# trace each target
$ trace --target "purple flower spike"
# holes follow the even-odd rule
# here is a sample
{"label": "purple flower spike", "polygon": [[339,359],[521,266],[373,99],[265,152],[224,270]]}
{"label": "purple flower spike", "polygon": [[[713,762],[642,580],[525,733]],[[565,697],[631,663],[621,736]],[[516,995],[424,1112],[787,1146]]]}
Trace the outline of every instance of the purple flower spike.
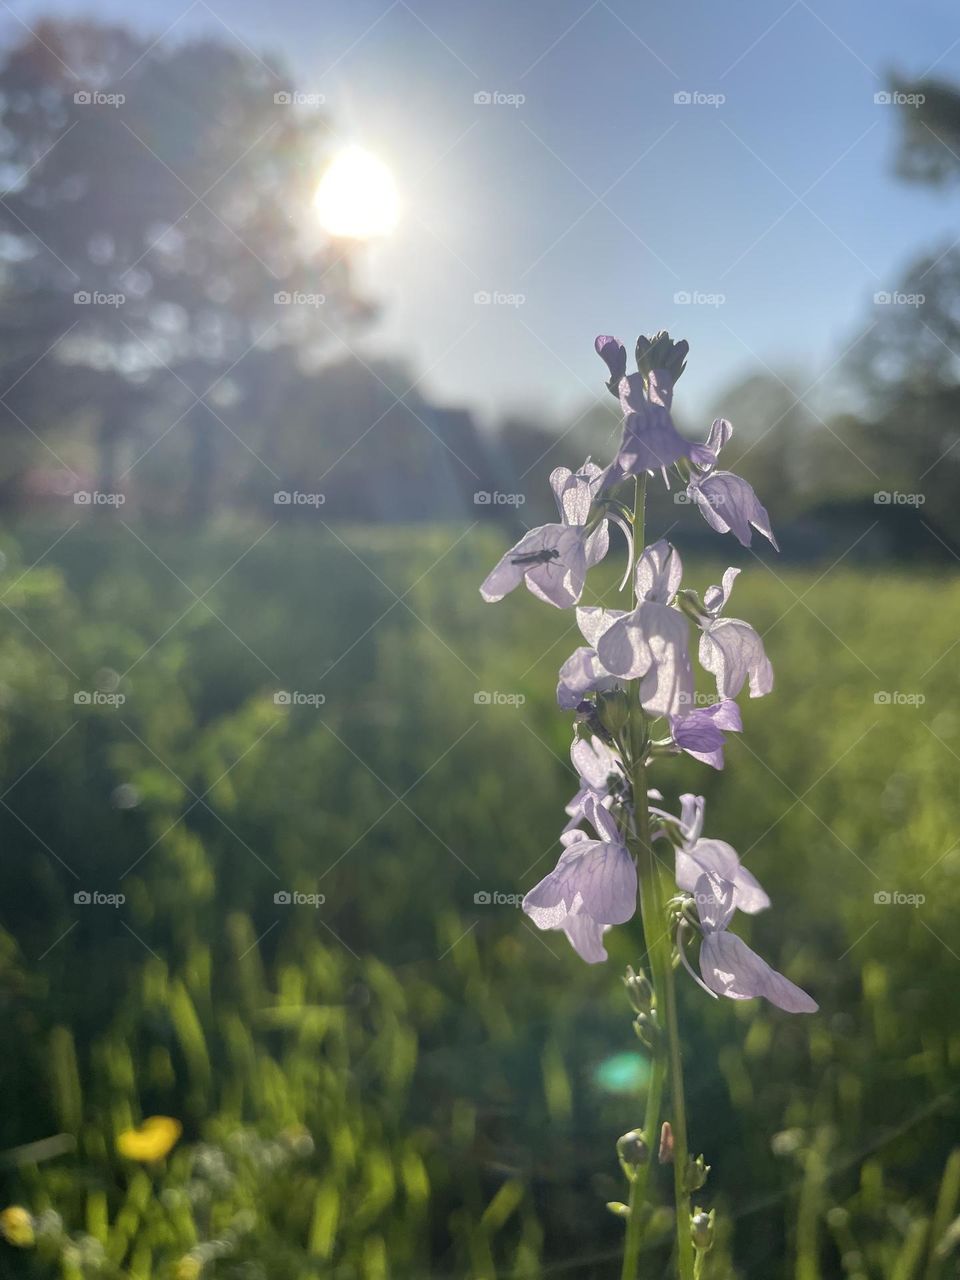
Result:
{"label": "purple flower spike", "polygon": [[620,339],[606,335],[600,335],[595,340],[595,350],[607,366],[610,376],[607,385],[609,390],[616,395],[619,383],[626,373],[627,356],[625,348]]}
{"label": "purple flower spike", "polygon": [[704,605],[707,612],[700,620],[701,634],[699,657],[702,667],[716,677],[718,695],[723,699],[734,699],[748,680],[750,697],[759,697],[771,692],[773,685],[773,669],[766,655],[761,638],[752,626],[743,620],[719,616],[728,599],[739,570],[730,568],[725,571],[721,586],[713,585],[704,594]]}
{"label": "purple flower spike", "polygon": [[714,470],[717,456],[732,434],[732,425],[724,419],[716,419],[713,424],[706,446],[714,455],[714,462],[705,464],[693,459],[703,470],[703,474],[691,476],[687,489],[687,495],[697,506],[709,526],[720,533],[731,532],[743,546],[750,547],[754,528],[765,537],[778,552],[779,547],[772,531],[768,513],[758,499],[751,485],[741,477],[731,472]]}
{"label": "purple flower spike", "polygon": [[612,817],[595,796],[584,801],[584,813],[601,838],[594,840],[581,833],[567,832],[567,843],[555,869],[526,894],[522,904],[523,910],[540,929],[562,929],[579,955],[590,964],[606,959],[602,938],[605,927],[624,923],[632,917],[636,909],[637,881],[636,868]]}
{"label": "purple flower spike", "polygon": [[772,968],[737,936],[726,931],[735,907],[733,885],[715,873],[705,873],[697,880],[696,891],[699,917],[703,934],[699,961],[702,978],[708,990],[731,999],[742,1000],[763,997],[776,1006],[790,1013],[814,1013],[819,1006],[807,993]]}
{"label": "purple flower spike", "polygon": [[670,727],[674,742],[680,749],[694,758],[719,770],[724,768],[724,732],[742,732],[742,722],[739,709],[735,701],[725,699],[708,707],[694,709],[687,714],[670,716]]}

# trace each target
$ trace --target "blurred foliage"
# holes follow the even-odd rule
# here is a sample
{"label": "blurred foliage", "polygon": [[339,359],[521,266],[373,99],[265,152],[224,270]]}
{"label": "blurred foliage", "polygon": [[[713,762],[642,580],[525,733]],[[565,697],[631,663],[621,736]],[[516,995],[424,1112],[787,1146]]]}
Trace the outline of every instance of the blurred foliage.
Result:
{"label": "blurred foliage", "polygon": [[[553,706],[555,671],[574,639],[524,595],[492,611],[475,591],[501,540],[440,527],[426,532],[216,530],[190,540],[93,516],[82,531],[23,530],[20,549],[8,538],[0,592],[0,828],[0,1008],[7,1040],[0,1119],[4,1205],[22,1205],[32,1217],[35,1245],[0,1244],[3,1277],[273,1278],[616,1276],[622,1227],[603,1207],[620,1189],[614,1141],[641,1120],[643,1070],[625,1070],[623,1056],[637,1051],[617,973],[640,958],[636,926],[610,934],[611,964],[586,968],[556,935],[539,933],[497,896],[523,893],[548,867],[573,779],[566,757],[570,724]],[[960,1035],[955,1020],[958,712],[955,649],[960,587],[953,576],[788,569],[752,559],[736,590],[736,611],[762,630],[779,681],[773,696],[744,707],[745,734],[731,742],[723,778],[686,759],[658,771],[667,797],[692,787],[707,794],[707,834],[730,839],[771,892],[778,912],[742,924],[765,958],[816,993],[822,1013],[794,1020],[764,1005],[710,1001],[690,983],[681,988],[693,1144],[714,1168],[699,1201],[720,1211],[712,1280],[944,1280],[956,1272]],[[116,1137],[153,1114],[178,1118],[185,1134],[164,1162],[138,1165],[117,1155]],[[648,1274],[663,1275],[669,1216],[654,1232]],[[724,566],[692,562],[688,576],[702,590]],[[926,895],[920,908],[874,901],[891,891]],[[478,692],[523,694],[522,706],[474,701]],[[123,904],[75,901],[75,894],[126,895]],[[324,895],[322,906],[283,900],[291,894]]]}

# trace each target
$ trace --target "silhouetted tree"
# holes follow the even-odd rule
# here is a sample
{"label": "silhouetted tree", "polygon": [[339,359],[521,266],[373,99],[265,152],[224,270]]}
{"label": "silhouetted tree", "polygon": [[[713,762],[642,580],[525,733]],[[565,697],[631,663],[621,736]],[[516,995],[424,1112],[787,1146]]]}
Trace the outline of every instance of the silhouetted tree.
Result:
{"label": "silhouetted tree", "polygon": [[[368,313],[351,295],[343,246],[331,245],[311,223],[311,200],[329,130],[319,111],[274,100],[290,88],[280,72],[240,48],[205,39],[173,47],[119,28],[78,21],[43,22],[0,62],[0,166],[10,189],[0,203],[0,374],[10,430],[50,433],[88,429],[95,443],[100,487],[115,488],[125,452],[128,466],[149,448],[177,451],[181,508],[199,519],[210,509],[225,451],[243,451],[251,466],[285,388],[267,378],[277,399],[265,405],[254,380],[283,346],[305,353],[327,342],[331,328]],[[325,295],[323,306],[276,303],[277,295]],[[258,362],[247,358],[253,349],[269,355]]]}

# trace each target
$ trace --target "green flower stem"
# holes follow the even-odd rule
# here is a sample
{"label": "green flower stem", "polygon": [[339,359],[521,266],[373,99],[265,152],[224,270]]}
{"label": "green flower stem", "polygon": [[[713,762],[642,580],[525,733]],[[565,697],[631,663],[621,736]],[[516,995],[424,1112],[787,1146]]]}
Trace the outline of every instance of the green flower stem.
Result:
{"label": "green flower stem", "polygon": [[[694,1252],[690,1229],[690,1202],[686,1182],[688,1154],[683,1077],[671,940],[668,930],[660,870],[650,837],[645,756],[648,744],[647,722],[637,696],[632,701],[627,744],[634,803],[635,828],[634,849],[637,859],[643,931],[656,1000],[658,1025],[661,1037],[653,1056],[645,1131],[651,1149],[648,1163],[637,1170],[631,1189],[622,1280],[636,1280],[642,1234],[642,1216],[649,1178],[649,1168],[655,1158],[665,1067],[669,1067],[674,1159],[678,1280],[694,1280]],[[645,476],[636,481],[633,533],[637,555],[644,549]]]}
{"label": "green flower stem", "polygon": [[[658,1038],[653,1047],[643,1130],[650,1150],[647,1161],[636,1169],[629,1196],[629,1216],[627,1224],[621,1280],[637,1280],[651,1165],[656,1159],[666,1065],[662,1042]],[[641,882],[641,910],[645,938],[654,937],[658,925],[650,895],[643,886],[655,865],[649,833],[649,818],[645,804],[636,812],[637,836],[634,842]],[[632,767],[633,794],[646,796],[646,766],[641,762]],[[651,953],[652,982],[655,993],[660,991],[660,983]]]}

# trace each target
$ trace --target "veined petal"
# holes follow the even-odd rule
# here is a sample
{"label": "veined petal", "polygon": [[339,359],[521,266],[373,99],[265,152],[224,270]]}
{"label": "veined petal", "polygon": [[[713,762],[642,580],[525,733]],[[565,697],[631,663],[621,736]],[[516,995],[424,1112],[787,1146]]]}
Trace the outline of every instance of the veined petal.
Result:
{"label": "veined petal", "polygon": [[607,335],[600,335],[595,338],[595,350],[607,366],[610,375],[609,384],[614,390],[626,373],[627,355],[623,343],[617,338]]}
{"label": "veined petal", "polygon": [[632,679],[646,674],[655,659],[645,635],[639,608],[617,619],[600,634],[597,643],[597,652],[601,662],[608,671],[623,678]]}
{"label": "veined petal", "polygon": [[583,911],[601,924],[623,924],[632,917],[636,909],[637,875],[635,866],[626,847],[618,843],[581,839],[570,845],[561,856],[556,868],[526,895],[523,901],[523,909],[540,928],[557,928],[567,914]]}
{"label": "veined petal", "polygon": [[681,808],[681,815],[679,821],[681,833],[688,844],[697,841],[700,837],[703,827],[705,803],[704,797],[689,793],[685,793],[680,796]]}
{"label": "veined petal", "polygon": [[767,511],[759,501],[751,485],[743,478],[733,473],[722,471],[716,471],[690,485],[690,494],[711,526],[720,533],[731,532],[745,548],[751,545],[753,527],[766,538],[779,551]]}
{"label": "veined petal", "polygon": [[646,601],[638,607],[637,612],[653,662],[640,681],[640,701],[647,713],[656,717],[677,714],[692,701],[694,689],[693,671],[689,653],[689,625],[685,615],[670,606]]}
{"label": "veined petal", "polygon": [[773,689],[773,669],[766,656],[761,638],[751,625],[739,619],[720,618],[704,627],[699,646],[699,656],[702,667],[716,677],[718,695],[725,699],[735,698],[748,679],[751,698],[768,694]]}
{"label": "veined petal", "polygon": [[596,648],[597,643],[606,630],[616,621],[627,616],[626,611],[622,610],[610,610],[595,606],[581,607],[577,607],[576,614],[577,623],[584,638],[591,647]]}
{"label": "veined petal", "polygon": [[600,924],[581,912],[568,915],[561,927],[575,951],[587,963],[592,964],[601,963],[609,958],[602,941],[603,937],[609,926]]}
{"label": "veined petal", "polygon": [[588,693],[610,690],[616,686],[617,681],[601,664],[594,649],[581,645],[564,663],[560,669],[557,690],[557,701],[561,710],[574,710]]}
{"label": "veined petal", "polygon": [[723,931],[732,917],[735,909],[735,885],[714,871],[705,871],[696,880],[694,891],[699,919],[705,937],[715,932]]}
{"label": "veined petal", "polygon": [[682,580],[682,562],[675,548],[667,541],[661,540],[643,549],[637,561],[635,573],[636,594],[639,600],[667,604],[675,597]]}
{"label": "veined petal", "polygon": [[762,997],[783,1010],[793,1013],[812,1013],[817,1011],[818,1005],[808,994],[770,966],[736,935],[723,931],[704,935],[699,960],[701,973],[707,986],[719,995],[738,1000]]}
{"label": "veined petal", "polygon": [[545,545],[545,550],[554,550],[557,554],[549,560],[536,562],[525,567],[526,587],[537,597],[559,608],[570,608],[578,602],[582,593],[587,569],[583,533],[579,528],[553,525],[544,528],[560,531],[553,540]]}
{"label": "veined petal", "polygon": [[571,760],[582,782],[596,792],[606,792],[609,777],[622,775],[622,763],[619,754],[598,738],[592,736],[587,739],[578,739],[573,742],[570,752]]}
{"label": "veined petal", "polygon": [[576,473],[565,467],[556,468],[549,477],[549,482],[554,492],[562,522],[570,526],[583,526],[587,521],[593,501],[605,472],[588,458]]}
{"label": "veined petal", "polygon": [[735,581],[741,572],[740,568],[728,567],[722,577],[721,585],[712,585],[705,590],[703,599],[705,607],[710,615],[715,616],[721,613],[730,598]]}
{"label": "veined petal", "polygon": [[734,886],[734,907],[750,915],[769,907],[770,899],[753,875],[743,867],[735,850],[723,840],[700,839],[676,852],[676,881],[679,888],[691,894],[696,892],[698,880],[702,875],[713,873]]}
{"label": "veined petal", "polygon": [[717,458],[733,434],[733,426],[727,419],[718,418],[713,421],[706,443],[707,447]]}
{"label": "veined petal", "polygon": [[608,520],[603,520],[587,538],[584,545],[587,568],[592,568],[603,560],[609,551],[609,535]]}

